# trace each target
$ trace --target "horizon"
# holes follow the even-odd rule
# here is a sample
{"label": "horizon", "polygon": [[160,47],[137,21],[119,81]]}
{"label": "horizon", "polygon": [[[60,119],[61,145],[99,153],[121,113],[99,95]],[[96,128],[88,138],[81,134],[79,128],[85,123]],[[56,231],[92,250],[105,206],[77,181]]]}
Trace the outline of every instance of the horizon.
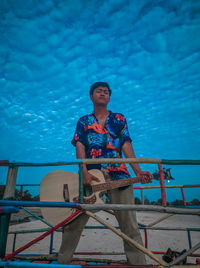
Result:
{"label": "horizon", "polygon": [[[54,170],[64,170],[72,172],[78,172],[78,167],[76,164],[76,171],[73,166],[56,166],[42,167],[19,167],[17,178],[17,184],[37,184],[39,185],[45,175],[50,172]],[[166,188],[166,202],[172,202],[176,200],[183,200],[181,189],[181,188]],[[146,198],[151,202],[156,201],[161,198],[161,189],[157,188],[157,189],[143,189],[144,201]],[[197,198],[199,200],[199,187],[197,188],[184,188],[184,193],[186,200],[186,202],[190,202]],[[30,187],[28,186],[24,186],[23,191],[27,190],[34,196],[39,195],[39,186]],[[4,181],[0,179],[0,185],[5,185],[6,181],[7,171],[8,167],[0,167],[1,173],[5,179]],[[152,184],[143,184],[145,185],[139,183],[135,184],[135,187],[142,186],[160,186],[160,181],[153,179]],[[181,184],[176,183],[176,179],[174,180],[164,180],[165,186],[179,185]],[[134,197],[141,199],[141,194],[139,189],[134,189]],[[146,170],[151,170],[146,166],[153,165],[156,171],[158,169],[156,164],[144,164],[140,166],[145,166]],[[35,179],[27,182],[26,177],[31,177]],[[173,165],[171,173],[172,177],[174,177]],[[184,166],[186,169],[184,170],[190,170],[190,167]],[[130,168],[129,169],[130,173],[134,176],[134,175]],[[16,189],[20,190],[20,186],[17,186]],[[198,166],[191,166],[195,168],[193,169],[198,168]],[[176,171],[178,175],[178,168]],[[177,166],[180,168],[182,166]],[[168,167],[167,165],[164,166]]]}

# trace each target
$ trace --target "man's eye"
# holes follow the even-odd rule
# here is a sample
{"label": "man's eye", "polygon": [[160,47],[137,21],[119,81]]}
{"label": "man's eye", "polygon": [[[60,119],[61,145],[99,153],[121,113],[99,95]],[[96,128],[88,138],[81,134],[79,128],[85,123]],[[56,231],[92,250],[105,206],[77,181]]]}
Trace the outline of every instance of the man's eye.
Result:
{"label": "man's eye", "polygon": [[100,90],[96,90],[96,94],[97,92],[99,94],[103,92],[106,96],[107,95],[109,94],[109,91]]}

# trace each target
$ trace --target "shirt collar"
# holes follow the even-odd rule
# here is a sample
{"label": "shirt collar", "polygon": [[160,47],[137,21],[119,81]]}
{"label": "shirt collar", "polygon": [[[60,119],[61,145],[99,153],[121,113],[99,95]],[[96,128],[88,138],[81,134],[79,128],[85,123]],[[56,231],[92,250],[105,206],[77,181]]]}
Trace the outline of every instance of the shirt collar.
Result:
{"label": "shirt collar", "polygon": [[[94,113],[94,111],[89,115],[95,118],[96,119],[97,119]],[[108,119],[112,113],[112,111],[108,110],[109,113],[107,117]]]}

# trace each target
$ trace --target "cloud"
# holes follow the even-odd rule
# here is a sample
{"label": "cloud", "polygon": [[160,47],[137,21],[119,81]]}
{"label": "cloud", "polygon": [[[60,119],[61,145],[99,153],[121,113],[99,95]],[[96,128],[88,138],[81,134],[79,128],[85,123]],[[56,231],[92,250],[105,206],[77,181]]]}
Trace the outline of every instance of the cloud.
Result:
{"label": "cloud", "polygon": [[81,116],[93,110],[88,91],[91,84],[97,80],[109,82],[113,91],[109,108],[115,112],[121,112],[127,116],[130,132],[133,137],[137,152],[143,155],[173,156],[179,158],[186,156],[198,157],[200,143],[199,138],[200,134],[199,97],[200,41],[199,37],[200,25],[198,10],[199,6],[198,1],[117,1],[113,0],[105,1],[87,1],[75,0],[61,1],[57,0],[35,1],[0,0],[1,33],[0,60],[0,103],[1,151],[0,158],[8,157],[18,160],[28,159],[33,161],[74,158],[74,150],[70,143],[74,132],[77,119]]}

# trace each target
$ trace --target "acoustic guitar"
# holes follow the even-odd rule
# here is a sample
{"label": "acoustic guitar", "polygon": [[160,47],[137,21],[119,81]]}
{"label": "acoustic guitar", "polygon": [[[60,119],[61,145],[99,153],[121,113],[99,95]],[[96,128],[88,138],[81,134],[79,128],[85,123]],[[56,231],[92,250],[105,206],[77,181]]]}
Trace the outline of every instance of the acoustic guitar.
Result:
{"label": "acoustic guitar", "polygon": [[[79,174],[61,170],[57,170],[48,173],[42,180],[40,184],[40,201],[59,202],[79,202]],[[99,203],[103,203],[103,196],[105,191],[125,186],[132,185],[130,184],[141,182],[141,177],[136,177],[120,180],[106,182],[102,171],[95,169],[93,169],[88,171],[96,177],[99,178],[100,182],[92,181],[92,185],[89,187],[85,187],[84,196],[84,203],[90,204]],[[69,216],[77,210],[74,208],[56,208],[42,207],[41,210],[43,216],[45,220],[54,226]]]}

